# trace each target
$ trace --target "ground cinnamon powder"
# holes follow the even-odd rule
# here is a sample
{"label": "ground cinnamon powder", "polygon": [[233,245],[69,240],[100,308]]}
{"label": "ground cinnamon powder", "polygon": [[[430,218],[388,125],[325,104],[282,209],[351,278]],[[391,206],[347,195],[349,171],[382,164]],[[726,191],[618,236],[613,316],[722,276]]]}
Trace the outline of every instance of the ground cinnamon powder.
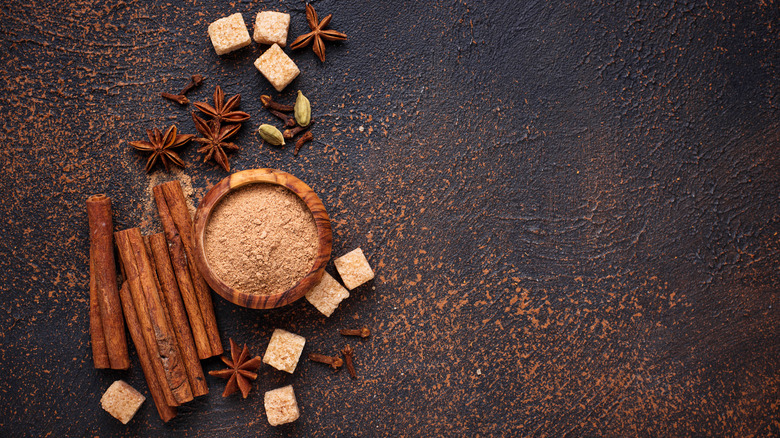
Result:
{"label": "ground cinnamon powder", "polygon": [[302,200],[289,189],[272,184],[258,183],[243,187],[227,195],[214,209],[206,227],[205,238],[205,254],[211,269],[221,280],[235,289],[251,294],[268,295],[284,292],[296,284],[313,266],[318,247],[318,237],[314,219]]}

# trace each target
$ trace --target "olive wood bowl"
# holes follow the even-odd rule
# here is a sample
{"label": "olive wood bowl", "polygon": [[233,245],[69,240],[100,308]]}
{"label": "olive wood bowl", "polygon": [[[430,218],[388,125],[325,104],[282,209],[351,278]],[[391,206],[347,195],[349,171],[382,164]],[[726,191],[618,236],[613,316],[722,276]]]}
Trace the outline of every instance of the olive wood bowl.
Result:
{"label": "olive wood bowl", "polygon": [[[256,309],[269,309],[284,306],[301,298],[321,280],[326,265],[331,256],[332,242],[332,232],[329,217],[320,199],[308,185],[291,174],[273,169],[263,168],[240,171],[226,177],[209,190],[200,203],[195,216],[194,229],[196,265],[207,282],[217,293],[227,300],[239,306]],[[318,236],[318,251],[313,265],[306,275],[291,288],[283,292],[271,295],[256,295],[237,290],[223,282],[210,268],[205,251],[205,230],[213,210],[220,200],[236,189],[254,183],[268,183],[283,186],[295,193],[306,204],[314,219]]]}

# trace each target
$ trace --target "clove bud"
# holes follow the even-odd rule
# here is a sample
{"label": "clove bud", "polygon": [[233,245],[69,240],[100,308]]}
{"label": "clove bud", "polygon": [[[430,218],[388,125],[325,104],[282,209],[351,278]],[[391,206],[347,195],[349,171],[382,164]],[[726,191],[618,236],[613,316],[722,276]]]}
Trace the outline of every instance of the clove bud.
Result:
{"label": "clove bud", "polygon": [[309,359],[313,361],[330,365],[335,371],[344,364],[341,358],[328,356],[316,353],[309,353]]}
{"label": "clove bud", "polygon": [[286,105],[275,102],[270,96],[266,95],[261,95],[260,99],[262,104],[265,108],[272,109],[277,111],[286,112],[294,112],[294,106],[290,105]]}
{"label": "clove bud", "polygon": [[203,82],[204,78],[201,74],[191,75],[190,81],[186,87],[178,94],[183,95],[184,95],[190,91],[194,88],[200,86]]}
{"label": "clove bud", "polygon": [[181,94],[177,95],[165,92],[161,92],[161,97],[162,97],[175,102],[181,105],[185,105],[189,103],[189,101],[187,97]]}
{"label": "clove bud", "polygon": [[351,378],[355,380],[356,376],[353,360],[353,350],[350,345],[346,345],[342,350],[342,355],[344,356],[344,360],[348,370]]}
{"label": "clove bud", "polygon": [[298,156],[297,155],[301,148],[302,148],[303,144],[313,139],[313,135],[310,131],[306,131],[296,142],[295,146],[294,155]]}
{"label": "clove bud", "polygon": [[290,116],[287,115],[279,111],[271,109],[268,111],[280,119],[284,122],[284,127],[287,128],[291,128],[296,126],[296,122],[294,117]]}
{"label": "clove bud", "polygon": [[283,131],[283,135],[286,140],[292,139],[299,134],[304,131],[311,128],[314,124],[314,121],[311,121],[308,127],[298,126]]}
{"label": "clove bud", "polygon": [[369,327],[363,327],[359,329],[344,329],[340,330],[340,334],[344,336],[358,336],[364,338],[368,337],[371,333]]}

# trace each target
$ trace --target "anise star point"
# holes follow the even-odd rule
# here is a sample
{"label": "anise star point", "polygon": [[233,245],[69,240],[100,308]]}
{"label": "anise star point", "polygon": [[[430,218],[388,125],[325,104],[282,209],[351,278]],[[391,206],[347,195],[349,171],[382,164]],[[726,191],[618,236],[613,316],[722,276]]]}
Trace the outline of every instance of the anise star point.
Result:
{"label": "anise star point", "polygon": [[325,48],[323,40],[334,41],[343,41],[347,39],[347,35],[332,29],[325,29],[329,24],[332,18],[332,14],[330,14],[321,21],[319,21],[318,16],[314,8],[310,4],[306,4],[306,14],[307,22],[312,32],[300,36],[290,45],[290,49],[294,50],[308,46],[310,43],[313,44],[313,51],[322,63],[325,61]]}
{"label": "anise star point", "polygon": [[232,123],[240,123],[250,119],[249,113],[235,110],[240,104],[240,94],[235,95],[225,102],[225,97],[221,87],[217,85],[215,89],[214,98],[214,107],[204,102],[198,102],[192,103],[196,108],[219,122]]}
{"label": "anise star point", "polygon": [[262,363],[261,357],[257,356],[249,360],[249,351],[245,343],[239,352],[239,346],[231,339],[229,340],[231,347],[231,358],[223,356],[220,358],[229,368],[223,370],[211,371],[208,373],[213,376],[228,379],[227,384],[222,396],[227,397],[237,391],[241,391],[243,398],[247,398],[251,388],[251,380],[256,380],[257,376],[256,372]]}
{"label": "anise star point", "polygon": [[203,162],[212,159],[226,171],[230,172],[230,165],[226,154],[225,149],[235,151],[241,149],[236,144],[225,141],[237,133],[241,126],[240,124],[236,124],[222,125],[218,120],[214,119],[208,122],[199,117],[193,113],[192,115],[197,130],[202,136],[193,140],[203,145],[197,151],[205,154]]}
{"label": "anise star point", "polygon": [[177,153],[171,150],[185,145],[195,136],[191,134],[179,134],[175,125],[173,125],[166,130],[164,134],[158,128],[147,129],[147,135],[150,141],[132,141],[128,143],[137,150],[144,152],[151,152],[146,163],[145,170],[148,174],[159,159],[165,167],[166,171],[169,171],[169,165],[174,164],[182,168],[186,166]]}

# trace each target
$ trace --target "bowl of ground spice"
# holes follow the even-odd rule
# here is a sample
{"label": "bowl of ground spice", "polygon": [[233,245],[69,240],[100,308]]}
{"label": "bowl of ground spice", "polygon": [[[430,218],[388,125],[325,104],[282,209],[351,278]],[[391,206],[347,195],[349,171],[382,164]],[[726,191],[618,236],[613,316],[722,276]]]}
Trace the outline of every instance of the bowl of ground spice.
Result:
{"label": "bowl of ground spice", "polygon": [[273,169],[251,169],[235,173],[223,179],[208,192],[197,209],[194,225],[196,252],[196,265],[207,282],[216,292],[229,301],[240,306],[258,309],[268,309],[284,306],[297,300],[320,281],[331,254],[332,236],[330,220],[322,202],[310,187],[291,174]]}

